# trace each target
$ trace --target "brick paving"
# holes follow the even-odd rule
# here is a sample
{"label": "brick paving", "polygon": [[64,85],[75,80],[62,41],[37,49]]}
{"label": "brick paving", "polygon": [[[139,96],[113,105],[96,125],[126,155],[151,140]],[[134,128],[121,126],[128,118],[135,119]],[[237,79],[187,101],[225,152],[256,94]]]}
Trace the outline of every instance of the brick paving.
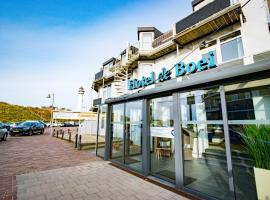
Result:
{"label": "brick paving", "polygon": [[94,161],[79,166],[31,173],[17,176],[17,180],[18,200],[70,200],[74,199],[87,200],[167,200],[185,200],[186,198],[148,182],[144,180],[108,164],[108,162],[102,161]]}
{"label": "brick paving", "polygon": [[91,160],[100,160],[95,157],[94,153],[89,151],[78,151],[74,149],[71,143],[54,138],[50,137],[47,133],[43,135],[25,136],[13,137],[9,137],[7,141],[3,142],[0,142],[0,200],[5,200],[16,199],[16,175],[25,174],[32,172],[41,171],[66,167],[76,166],[80,164],[87,163]]}

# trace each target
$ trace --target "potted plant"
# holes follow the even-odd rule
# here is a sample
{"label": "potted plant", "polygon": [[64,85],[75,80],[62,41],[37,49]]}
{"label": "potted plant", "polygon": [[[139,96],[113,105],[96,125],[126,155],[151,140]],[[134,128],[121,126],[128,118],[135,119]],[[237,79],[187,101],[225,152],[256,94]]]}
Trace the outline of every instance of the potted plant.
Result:
{"label": "potted plant", "polygon": [[244,134],[242,134],[242,137],[244,142],[246,146],[247,151],[251,157],[254,161],[254,172],[257,191],[257,195],[259,200],[263,200],[270,199],[270,184],[269,186],[270,180],[270,126],[268,125],[247,125],[245,126],[244,127]]}

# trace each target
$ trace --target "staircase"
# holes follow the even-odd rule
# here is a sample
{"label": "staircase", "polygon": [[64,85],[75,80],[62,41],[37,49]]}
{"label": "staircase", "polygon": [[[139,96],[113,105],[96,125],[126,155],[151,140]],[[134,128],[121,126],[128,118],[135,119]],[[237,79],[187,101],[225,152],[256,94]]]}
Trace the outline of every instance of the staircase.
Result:
{"label": "staircase", "polygon": [[115,68],[114,80],[114,84],[116,92],[116,96],[120,96],[126,94],[127,88],[127,80],[131,77],[131,73],[128,69],[127,67],[120,65],[122,66],[118,66],[120,67]]}

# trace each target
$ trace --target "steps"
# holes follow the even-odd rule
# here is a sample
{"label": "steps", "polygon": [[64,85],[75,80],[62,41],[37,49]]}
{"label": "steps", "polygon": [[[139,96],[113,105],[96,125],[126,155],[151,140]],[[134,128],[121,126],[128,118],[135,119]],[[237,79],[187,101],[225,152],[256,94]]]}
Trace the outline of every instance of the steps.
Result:
{"label": "steps", "polygon": [[[204,153],[201,155],[203,155],[201,160],[202,162],[211,163],[218,163],[222,164],[227,163],[226,156],[226,154],[224,150],[214,149],[206,149]],[[253,168],[254,164],[253,165],[253,160],[246,154],[239,152],[232,152],[232,161],[233,165],[240,167],[247,168]]]}

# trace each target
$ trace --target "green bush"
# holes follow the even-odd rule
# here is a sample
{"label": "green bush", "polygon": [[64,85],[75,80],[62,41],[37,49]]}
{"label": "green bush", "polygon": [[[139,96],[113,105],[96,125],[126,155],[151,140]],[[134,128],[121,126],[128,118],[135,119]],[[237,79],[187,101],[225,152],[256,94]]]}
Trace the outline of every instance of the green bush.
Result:
{"label": "green bush", "polygon": [[244,129],[244,134],[241,134],[243,139],[246,146],[247,151],[249,154],[253,159],[255,163],[255,167],[260,168],[266,169],[270,170],[270,126],[268,125],[247,125],[243,127]]}

